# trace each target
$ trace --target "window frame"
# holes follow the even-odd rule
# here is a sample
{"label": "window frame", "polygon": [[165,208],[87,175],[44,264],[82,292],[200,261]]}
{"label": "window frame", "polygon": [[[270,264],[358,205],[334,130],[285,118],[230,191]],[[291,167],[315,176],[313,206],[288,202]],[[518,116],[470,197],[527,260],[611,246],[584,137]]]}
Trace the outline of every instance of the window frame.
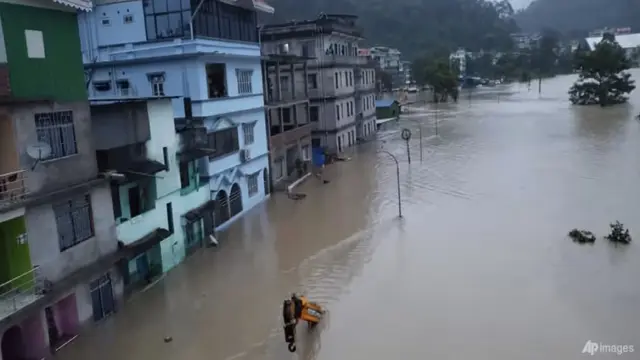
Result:
{"label": "window frame", "polygon": [[243,123],[242,126],[244,144],[245,146],[254,144],[255,142],[255,128],[257,123],[256,122],[253,122],[249,123]]}
{"label": "window frame", "polygon": [[248,197],[253,197],[259,193],[259,178],[260,172],[258,172],[248,175],[247,180]]}
{"label": "window frame", "polygon": [[241,69],[237,68],[236,71],[236,78],[238,94],[243,95],[253,94],[252,87],[253,69]]}
{"label": "window frame", "polygon": [[[52,205],[52,210],[54,215],[58,237],[58,244],[61,253],[95,237],[95,226],[92,206],[91,195],[87,193],[82,195],[72,197]],[[71,239],[64,239],[61,230],[61,220],[68,220],[72,237]],[[83,229],[78,229],[80,221],[85,222],[88,227],[88,233],[81,235],[77,234]],[[78,211],[86,210],[87,219],[79,219]],[[76,202],[82,199],[83,203],[80,207]],[[65,240],[71,240],[68,244]]]}
{"label": "window frame", "polygon": [[51,148],[51,154],[47,157],[39,160],[46,161],[57,160],[78,154],[78,145],[73,116],[73,111],[69,110],[62,111],[44,112],[34,114],[34,119],[37,141],[47,143]]}

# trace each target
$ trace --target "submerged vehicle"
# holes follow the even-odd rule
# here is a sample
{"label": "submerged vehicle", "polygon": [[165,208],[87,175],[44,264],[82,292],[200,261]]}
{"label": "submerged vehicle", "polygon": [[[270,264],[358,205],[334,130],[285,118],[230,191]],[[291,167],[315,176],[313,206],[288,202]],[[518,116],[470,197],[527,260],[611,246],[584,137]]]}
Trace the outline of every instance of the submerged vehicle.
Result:
{"label": "submerged vehicle", "polygon": [[289,352],[296,352],[296,327],[300,319],[307,322],[309,328],[312,328],[321,321],[326,311],[319,305],[310,301],[304,296],[299,296],[295,294],[292,294],[291,298],[283,301],[283,316],[285,340],[288,345]]}

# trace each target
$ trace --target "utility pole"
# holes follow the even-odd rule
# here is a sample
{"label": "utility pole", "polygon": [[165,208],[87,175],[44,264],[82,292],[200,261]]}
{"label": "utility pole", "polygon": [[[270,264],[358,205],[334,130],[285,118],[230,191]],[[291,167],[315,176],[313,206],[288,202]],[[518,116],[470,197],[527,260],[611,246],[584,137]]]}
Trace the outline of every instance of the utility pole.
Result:
{"label": "utility pole", "polygon": [[402,212],[401,193],[400,182],[399,163],[397,159],[394,155],[389,152],[385,150],[381,150],[381,152],[386,154],[390,156],[394,161],[396,166],[397,183],[397,187],[398,209],[398,217],[401,218],[403,217]]}

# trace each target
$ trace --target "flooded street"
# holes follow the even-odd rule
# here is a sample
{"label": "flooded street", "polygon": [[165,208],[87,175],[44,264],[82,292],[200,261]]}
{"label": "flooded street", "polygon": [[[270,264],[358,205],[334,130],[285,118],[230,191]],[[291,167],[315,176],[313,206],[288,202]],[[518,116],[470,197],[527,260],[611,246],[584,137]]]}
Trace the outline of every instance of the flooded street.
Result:
{"label": "flooded street", "polygon": [[[351,160],[327,168],[328,185],[313,178],[297,189],[309,196],[296,202],[277,193],[220,236],[222,247],[198,252],[154,286],[132,298],[118,314],[77,339],[56,356],[62,360],[152,359],[156,360],[353,359],[455,359],[498,360],[579,359],[587,339],[607,344],[634,345],[637,352],[620,356],[597,354],[594,358],[637,359],[640,348],[640,285],[640,249],[637,244],[615,248],[599,237],[594,246],[580,246],[565,238],[570,228],[587,228],[601,237],[608,233],[609,223],[619,219],[640,240],[640,123],[633,118],[640,112],[640,90],[635,91],[629,105],[605,109],[571,107],[567,94],[573,78],[561,77],[545,81],[541,97],[534,83],[530,92],[524,84],[473,91],[470,101],[465,93],[458,104],[441,105],[437,111],[439,136],[435,136],[435,108],[418,108],[400,121],[400,127],[412,128],[411,165],[407,163],[405,143],[400,138],[399,129],[384,131],[379,142],[366,144],[357,149]],[[328,307],[329,318],[312,334],[300,324],[298,354],[288,353],[280,321],[282,300],[295,290]],[[404,219],[397,219],[396,164],[386,155],[376,151],[380,147],[398,156]],[[420,162],[419,123],[423,133],[423,161]]]}

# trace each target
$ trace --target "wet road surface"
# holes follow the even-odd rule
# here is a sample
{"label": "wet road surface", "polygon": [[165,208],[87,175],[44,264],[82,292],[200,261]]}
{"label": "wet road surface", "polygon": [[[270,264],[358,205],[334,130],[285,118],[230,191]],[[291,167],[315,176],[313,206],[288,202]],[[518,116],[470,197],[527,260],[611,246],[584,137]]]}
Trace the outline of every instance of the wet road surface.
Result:
{"label": "wet road surface", "polygon": [[[327,168],[328,185],[312,179],[299,188],[308,198],[295,202],[277,194],[235,224],[221,238],[221,249],[200,251],[151,289],[134,297],[123,310],[57,354],[60,360],[146,359],[165,360],[256,359],[477,359],[481,360],[578,359],[587,340],[611,344],[636,345],[636,352],[618,357],[599,353],[594,358],[638,358],[640,347],[640,285],[640,251],[636,245],[615,248],[600,238],[594,246],[578,246],[565,237],[570,228],[586,228],[604,237],[610,221],[619,220],[629,227],[633,236],[640,239],[640,165],[640,124],[632,118],[640,112],[640,92],[636,92],[629,105],[609,109],[571,107],[566,94],[572,78],[564,77],[544,81],[542,95],[519,85],[477,91],[455,104],[418,108],[400,121],[399,127],[411,127],[414,137],[411,142],[412,163],[407,165],[405,145],[395,128],[379,134],[383,140],[360,147],[349,161]],[[295,290],[329,307],[329,318],[313,335],[300,328],[298,354],[287,353],[279,317],[281,301]],[[380,146],[399,157],[404,218],[397,220],[396,168],[391,158],[376,151]],[[423,133],[423,162],[419,154],[419,122]],[[438,115],[439,136],[434,136],[435,111]],[[172,343],[163,343],[164,336],[173,336]]]}

